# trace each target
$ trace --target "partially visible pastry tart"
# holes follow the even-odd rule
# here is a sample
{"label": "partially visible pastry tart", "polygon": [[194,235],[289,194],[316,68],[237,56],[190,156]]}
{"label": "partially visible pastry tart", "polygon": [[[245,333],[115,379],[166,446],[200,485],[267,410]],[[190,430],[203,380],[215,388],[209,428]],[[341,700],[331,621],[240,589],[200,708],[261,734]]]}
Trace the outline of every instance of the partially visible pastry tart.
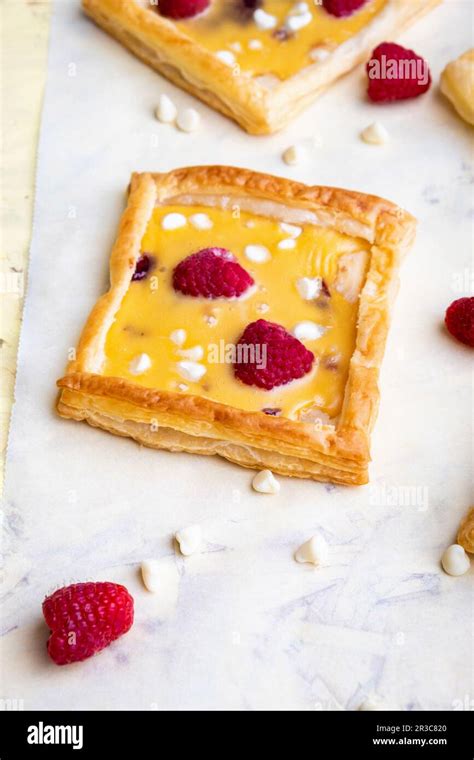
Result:
{"label": "partially visible pastry tart", "polygon": [[366,484],[371,430],[376,417],[379,398],[378,379],[401,260],[414,239],[415,219],[392,203],[376,197],[333,188],[307,186],[285,179],[230,167],[210,166],[179,169],[165,174],[133,174],[128,202],[110,261],[110,290],[96,303],[83,331],[75,358],[58,384],[61,390],[58,406],[59,414],[132,438],[150,447],[204,454],[217,454],[248,468],[267,468],[281,474],[346,484]]}
{"label": "partially visible pastry tart", "polygon": [[472,48],[453,61],[447,64],[441,75],[440,84],[441,91],[450,101],[460,116],[469,124],[474,125],[474,48]]}
{"label": "partially visible pastry tart", "polygon": [[266,134],[280,129],[311,103],[314,98],[337,78],[365,59],[378,43],[399,33],[441,0],[313,0],[303,3],[292,0],[82,0],[85,12],[139,57],[173,82],[236,121],[251,134]]}

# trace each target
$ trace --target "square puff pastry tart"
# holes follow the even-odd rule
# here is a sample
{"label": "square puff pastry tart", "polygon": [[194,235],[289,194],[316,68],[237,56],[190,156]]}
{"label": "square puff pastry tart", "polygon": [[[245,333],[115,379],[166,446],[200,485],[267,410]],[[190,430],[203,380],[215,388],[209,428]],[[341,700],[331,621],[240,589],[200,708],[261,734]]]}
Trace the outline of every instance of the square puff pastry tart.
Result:
{"label": "square puff pastry tart", "polygon": [[[85,12],[98,24],[149,65],[179,86],[198,97],[213,108],[232,118],[251,134],[268,134],[281,129],[312,102],[317,95],[339,77],[367,58],[375,45],[399,33],[441,0],[369,0],[350,16],[336,17],[327,12],[321,3],[311,1],[295,4],[294,0],[266,0],[254,3],[242,0],[213,0],[207,10],[194,17],[177,21],[159,15],[157,0],[82,0]],[[264,27],[269,16],[274,27],[265,28],[255,22],[255,12],[263,14]],[[291,23],[298,28],[288,32]],[[298,21],[292,21],[299,9]]]}
{"label": "square puff pastry tart", "polygon": [[[110,260],[110,290],[101,297],[87,320],[73,361],[58,384],[61,390],[57,408],[61,416],[80,420],[154,448],[220,456],[251,469],[268,468],[279,474],[352,485],[367,483],[370,439],[379,401],[378,377],[396,291],[400,264],[415,235],[416,219],[392,203],[377,197],[330,187],[308,186],[289,180],[234,167],[203,166],[179,169],[163,174],[133,174],[128,201]],[[233,357],[227,354],[248,324],[262,318],[281,325],[315,355],[312,369],[302,377],[269,390],[244,383],[234,374]],[[173,289],[175,266],[193,253],[212,247],[216,251],[226,248],[255,281],[241,298],[194,298]]]}

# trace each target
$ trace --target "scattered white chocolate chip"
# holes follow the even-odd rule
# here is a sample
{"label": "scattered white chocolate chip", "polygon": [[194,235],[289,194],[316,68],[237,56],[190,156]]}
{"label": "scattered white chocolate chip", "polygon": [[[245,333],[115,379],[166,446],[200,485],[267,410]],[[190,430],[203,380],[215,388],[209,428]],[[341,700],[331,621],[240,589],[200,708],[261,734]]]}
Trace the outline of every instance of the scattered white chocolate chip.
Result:
{"label": "scattered white chocolate chip", "polygon": [[361,139],[366,143],[374,145],[381,145],[386,143],[389,139],[389,134],[385,127],[379,122],[374,122],[365,128],[361,133]]}
{"label": "scattered white chocolate chip", "polygon": [[317,62],[321,62],[325,60],[330,56],[330,52],[326,47],[319,46],[312,49],[310,53],[310,57],[313,61]]}
{"label": "scattered white chocolate chip", "polygon": [[188,349],[178,349],[178,354],[183,357],[190,360],[194,361],[198,361],[202,359],[204,355],[203,346],[197,345]]}
{"label": "scattered white chocolate chip", "polygon": [[297,323],[292,331],[293,335],[299,340],[315,340],[321,337],[326,330],[326,328],[316,323],[308,320]]}
{"label": "scattered white chocolate chip", "polygon": [[286,238],[288,239],[281,240],[278,244],[278,248],[283,250],[292,249],[296,247],[296,244],[295,239],[291,238]]}
{"label": "scattered white chocolate chip", "polygon": [[207,371],[205,366],[194,361],[188,360],[184,360],[177,363],[177,370],[182,377],[190,382],[195,382],[200,380]]}
{"label": "scattered white chocolate chip", "polygon": [[189,387],[187,384],[183,383],[179,383],[178,385],[178,389],[182,392],[186,392],[189,388]]}
{"label": "scattered white chocolate chip", "polygon": [[261,9],[257,9],[253,15],[253,19],[258,28],[262,30],[268,30],[272,29],[276,26],[277,22],[277,18]]}
{"label": "scattered white chocolate chip", "polygon": [[246,245],[244,252],[246,257],[251,261],[257,263],[261,263],[266,261],[270,259],[271,257],[270,251],[265,246],[261,245]]}
{"label": "scattered white chocolate chip", "polygon": [[302,146],[294,145],[287,148],[284,152],[282,156],[284,162],[288,165],[295,165],[300,163],[305,160],[307,154],[305,149]]}
{"label": "scattered white chocolate chip", "polygon": [[134,375],[139,375],[147,371],[151,367],[152,363],[150,358],[148,354],[143,353],[138,355],[132,359],[129,365],[129,372]]}
{"label": "scattered white chocolate chip", "polygon": [[176,329],[170,334],[170,338],[173,343],[178,346],[182,346],[186,340],[187,334],[184,329]]}
{"label": "scattered white chocolate chip", "polygon": [[318,297],[322,288],[322,278],[318,277],[311,278],[303,277],[296,280],[296,285],[299,295],[305,300],[312,300]]}
{"label": "scattered white chocolate chip", "polygon": [[242,51],[242,46],[240,42],[239,41],[235,41],[229,44],[229,48],[235,52],[238,53]]}
{"label": "scattered white chocolate chip", "polygon": [[180,130],[186,132],[192,132],[196,130],[199,126],[201,119],[199,113],[195,109],[191,108],[186,108],[178,114],[177,121],[177,125]]}
{"label": "scattered white chocolate chip", "polygon": [[263,48],[263,43],[258,39],[250,39],[248,43],[248,48],[253,51],[260,50]]}
{"label": "scattered white chocolate chip", "polygon": [[192,525],[175,532],[175,538],[179,545],[180,551],[184,556],[189,556],[199,551],[202,545],[202,531],[200,525]]}
{"label": "scattered white chocolate chip", "polygon": [[155,110],[155,115],[158,120],[163,123],[171,123],[175,121],[177,116],[177,109],[173,101],[165,94],[161,94],[159,99],[158,104]]}
{"label": "scattered white chocolate chip", "polygon": [[358,709],[360,711],[389,711],[393,709],[393,707],[382,700],[379,696],[375,694],[371,694],[361,703]]}
{"label": "scattered white chocolate chip", "polygon": [[269,306],[269,305],[265,303],[260,303],[262,304],[258,304],[256,308],[257,312],[263,314],[268,312],[270,307]]}
{"label": "scattered white chocolate chip", "polygon": [[157,560],[144,560],[141,565],[141,573],[143,582],[146,589],[151,592],[154,593],[158,591],[160,586],[160,581],[159,564]]}
{"label": "scattered white chocolate chip", "polygon": [[280,490],[280,484],[270,470],[265,469],[255,475],[252,481],[252,486],[255,491],[266,494],[277,494]]}
{"label": "scattered white chocolate chip", "polygon": [[307,2],[297,2],[293,7],[291,11],[290,10],[290,15],[295,14],[301,14],[306,13],[309,11],[309,7]]}
{"label": "scattered white chocolate chip", "polygon": [[452,576],[459,576],[464,574],[470,569],[470,560],[463,547],[458,544],[453,544],[446,549],[442,556],[441,561],[442,566],[446,573]]}
{"label": "scattered white chocolate chip", "polygon": [[187,222],[186,218],[183,214],[177,213],[170,213],[165,215],[162,219],[161,224],[162,228],[167,231],[171,231],[185,226]]}
{"label": "scattered white chocolate chip", "polygon": [[254,221],[250,219],[250,220],[245,221],[244,226],[248,228],[254,228],[255,226],[255,221]]}
{"label": "scattered white chocolate chip", "polygon": [[220,50],[215,53],[215,57],[219,59],[223,63],[228,66],[232,66],[236,63],[236,59],[235,55],[232,51],[226,50]]}
{"label": "scattered white chocolate chip", "polygon": [[308,11],[301,13],[293,13],[286,18],[284,26],[288,31],[293,32],[297,31],[301,29],[310,24],[313,19],[312,14]]}
{"label": "scattered white chocolate chip", "polygon": [[207,214],[203,213],[197,213],[190,216],[189,220],[193,227],[199,230],[205,230],[213,228],[213,222]]}
{"label": "scattered white chocolate chip", "polygon": [[302,228],[298,226],[283,222],[281,222],[279,226],[282,232],[293,238],[298,238],[302,232]]}
{"label": "scattered white chocolate chip", "polygon": [[295,560],[300,563],[310,563],[316,566],[321,566],[326,564],[329,556],[329,547],[324,537],[320,534],[316,534],[298,548],[295,554]]}

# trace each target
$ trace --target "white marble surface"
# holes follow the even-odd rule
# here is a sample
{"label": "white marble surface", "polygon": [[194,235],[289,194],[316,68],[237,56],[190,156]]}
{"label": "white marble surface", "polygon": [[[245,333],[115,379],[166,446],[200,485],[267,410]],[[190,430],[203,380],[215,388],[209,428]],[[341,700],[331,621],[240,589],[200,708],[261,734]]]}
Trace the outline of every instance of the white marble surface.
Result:
{"label": "white marble surface", "polygon": [[[252,138],[199,103],[203,124],[200,132],[187,136],[153,120],[159,92],[171,93],[180,105],[197,104],[129,55],[82,16],[75,2],[60,2],[55,9],[39,159],[35,225],[13,421],[8,455],[5,518],[1,696],[23,699],[25,708],[353,709],[374,690],[402,709],[453,708],[472,698],[472,572],[453,579],[440,570],[439,559],[472,499],[472,352],[451,340],[441,327],[444,308],[456,297],[468,293],[472,224],[472,133],[434,88],[424,99],[389,107],[376,107],[365,102],[363,70],[356,71],[324,96],[285,132],[271,138]],[[106,286],[108,254],[131,170],[161,170],[188,163],[228,163],[279,173],[309,182],[331,184],[380,193],[404,205],[420,219],[419,239],[406,264],[382,377],[382,403],[373,443],[372,486],[353,489],[283,479],[280,495],[260,496],[250,490],[251,473],[219,460],[156,452],[54,416],[55,379],[62,374],[67,355],[92,304]],[[63,584],[88,579],[124,582],[136,598],[136,623],[129,634],[91,661],[59,669],[47,659],[41,605],[44,595]],[[471,2],[450,0],[404,36],[402,41],[428,57],[436,83],[445,63],[469,47]],[[331,545],[330,567],[315,570],[292,561],[295,548],[318,529]],[[176,555],[170,538],[175,530],[193,521],[202,525],[207,550],[186,560]],[[289,169],[280,160],[282,148],[311,136],[321,140],[307,164]],[[164,592],[152,596],[143,589],[138,570],[142,558],[162,558]],[[393,136],[390,144],[379,149],[359,142],[358,132],[377,117]],[[403,503],[407,486],[412,488],[409,504]]]}

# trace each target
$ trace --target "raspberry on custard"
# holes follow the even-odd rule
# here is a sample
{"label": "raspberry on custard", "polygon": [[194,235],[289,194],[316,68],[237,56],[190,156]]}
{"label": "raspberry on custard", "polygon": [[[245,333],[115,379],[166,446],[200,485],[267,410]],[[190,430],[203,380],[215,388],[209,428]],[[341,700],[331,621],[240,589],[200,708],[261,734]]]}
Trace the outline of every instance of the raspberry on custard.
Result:
{"label": "raspberry on custard", "polygon": [[383,42],[375,49],[366,67],[369,82],[368,87],[368,96],[374,103],[383,103],[390,102],[418,97],[428,91],[431,85],[431,74],[427,62],[413,51],[395,43]]}
{"label": "raspberry on custard", "polygon": [[203,249],[187,257],[176,266],[173,272],[173,286],[175,290],[192,297],[201,297],[210,299],[225,298],[237,298],[244,294],[255,282],[247,271],[239,264],[228,250],[216,247]]}
{"label": "raspberry on custard", "polygon": [[134,614],[134,600],[124,586],[109,582],[88,582],[75,584],[59,589],[45,599],[42,606],[44,618],[51,631],[47,644],[47,649],[51,658],[56,664],[61,665],[84,660],[96,654],[129,630],[133,624]]}
{"label": "raspberry on custard", "polygon": [[332,15],[338,17],[343,17],[351,15],[365,4],[369,0],[323,0],[322,4],[326,11]]}
{"label": "raspberry on custard", "polygon": [[466,297],[455,300],[446,310],[445,319],[445,323],[448,330],[457,340],[471,347],[474,347],[474,297]]}
{"label": "raspberry on custard", "polygon": [[270,390],[274,387],[284,385],[307,374],[313,366],[314,356],[301,342],[289,333],[281,325],[261,319],[247,325],[236,345],[234,368],[235,375],[239,380],[248,385],[255,385],[266,390]]}
{"label": "raspberry on custard", "polygon": [[161,14],[166,17],[178,20],[192,17],[204,11],[210,4],[210,0],[159,0],[158,8]]}

